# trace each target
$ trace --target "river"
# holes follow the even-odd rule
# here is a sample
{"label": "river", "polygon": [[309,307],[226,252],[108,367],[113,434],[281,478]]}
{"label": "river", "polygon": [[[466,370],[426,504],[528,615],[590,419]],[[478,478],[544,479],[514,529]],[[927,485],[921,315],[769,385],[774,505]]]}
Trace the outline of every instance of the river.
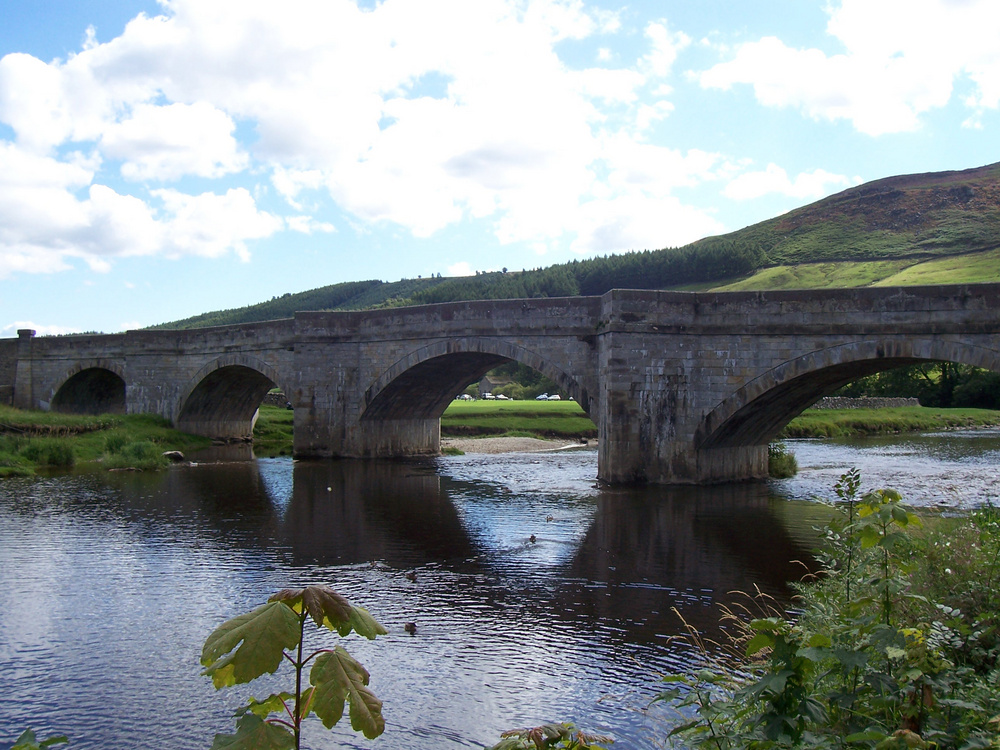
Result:
{"label": "river", "polygon": [[689,668],[697,662],[690,644],[678,639],[684,621],[718,638],[718,604],[754,587],[785,602],[787,581],[800,575],[826,508],[808,498],[831,495],[832,482],[848,466],[859,465],[866,486],[898,486],[922,505],[970,506],[996,501],[1000,432],[981,431],[870,442],[792,441],[802,471],[795,479],[707,488],[602,489],[595,486],[596,455],[593,451],[448,457],[414,462],[293,462],[287,459],[205,462],[156,474],[90,473],[0,481],[0,747],[23,728],[70,734],[73,748],[206,748],[216,732],[233,732],[231,713],[248,697],[288,687],[288,672],[248,688],[214,690],[198,664],[202,643],[218,623],[259,604],[282,587],[325,582],[371,612],[390,632],[372,642],[352,636],[343,645],[371,671],[371,687],[384,702],[386,733],[373,742],[351,732],[346,719],[331,732],[314,722],[305,729],[305,748],[481,748],[498,741],[500,731],[562,719],[618,739],[616,748],[660,748],[675,716],[663,705],[647,708],[663,674]]}

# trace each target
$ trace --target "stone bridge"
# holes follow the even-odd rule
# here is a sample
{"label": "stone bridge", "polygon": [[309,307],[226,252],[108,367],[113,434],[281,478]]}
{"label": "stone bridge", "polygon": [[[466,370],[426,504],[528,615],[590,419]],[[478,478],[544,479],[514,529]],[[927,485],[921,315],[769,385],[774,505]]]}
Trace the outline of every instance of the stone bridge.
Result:
{"label": "stone bridge", "polygon": [[122,334],[39,337],[24,329],[16,339],[0,340],[0,398],[20,407],[75,412],[152,412],[167,418],[182,430],[215,437],[248,437],[263,395],[274,386],[283,388],[294,408],[294,453],[300,457],[384,457],[438,453],[441,415],[456,394],[497,365],[514,359],[547,375],[579,403],[599,428],[599,479],[611,483],[705,483],[766,477],[767,445],[792,418],[819,399],[860,376],[920,361],[950,361],[1000,371],[1000,284],[734,293],[691,293],[615,290],[599,297],[464,302],[361,312],[304,312],[289,320],[181,331],[130,331]]}

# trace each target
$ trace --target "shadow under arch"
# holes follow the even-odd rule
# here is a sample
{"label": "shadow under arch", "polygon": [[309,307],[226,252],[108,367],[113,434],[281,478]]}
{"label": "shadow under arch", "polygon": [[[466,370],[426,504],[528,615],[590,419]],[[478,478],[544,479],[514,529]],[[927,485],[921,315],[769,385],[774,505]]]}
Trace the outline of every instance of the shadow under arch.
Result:
{"label": "shadow under arch", "polygon": [[589,416],[591,412],[591,397],[577,380],[536,353],[512,343],[486,338],[465,338],[456,340],[438,342],[416,350],[394,363],[365,391],[361,421],[401,419],[435,419],[440,417],[457,393],[492,369],[508,361],[514,360],[534,369],[555,382],[560,390],[571,395]]}
{"label": "shadow under arch", "polygon": [[118,364],[102,360],[91,360],[78,363],[66,373],[50,395],[49,407],[52,411],[71,414],[124,414],[127,408],[126,393],[126,383],[124,371]]}
{"label": "shadow under arch", "polygon": [[221,357],[207,364],[192,378],[178,402],[177,417],[173,420],[177,429],[194,434],[217,438],[246,439],[251,437],[257,411],[267,392],[280,384],[280,376],[276,369],[259,359],[242,354],[234,354]]}
{"label": "shadow under arch", "polygon": [[695,443],[698,450],[763,445],[774,439],[785,425],[814,403],[854,380],[879,372],[920,362],[948,361],[1000,372],[1000,351],[946,339],[909,338],[874,340],[828,348],[788,361],[754,379],[738,390],[706,416],[696,435]]}

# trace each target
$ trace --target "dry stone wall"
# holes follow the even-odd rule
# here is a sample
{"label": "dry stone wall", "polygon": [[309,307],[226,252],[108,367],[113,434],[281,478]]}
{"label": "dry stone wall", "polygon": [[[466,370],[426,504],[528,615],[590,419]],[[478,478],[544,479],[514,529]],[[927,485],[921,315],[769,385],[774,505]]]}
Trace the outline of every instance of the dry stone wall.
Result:
{"label": "dry stone wall", "polygon": [[920,406],[919,400],[915,398],[862,397],[855,398],[845,397],[825,397],[818,402],[811,408],[818,409],[836,410],[851,409],[877,409]]}

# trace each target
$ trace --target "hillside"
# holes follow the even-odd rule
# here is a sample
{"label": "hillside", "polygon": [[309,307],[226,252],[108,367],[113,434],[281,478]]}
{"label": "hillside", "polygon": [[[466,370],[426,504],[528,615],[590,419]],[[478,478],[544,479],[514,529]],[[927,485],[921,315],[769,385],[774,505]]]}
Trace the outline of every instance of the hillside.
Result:
{"label": "hillside", "polygon": [[848,189],[775,218],[723,235],[703,239],[682,247],[620,254],[518,272],[481,274],[471,277],[340,283],[297,294],[289,294],[245,308],[208,313],[156,327],[185,328],[282,318],[304,310],[345,310],[474,299],[599,295],[613,288],[750,290],[1000,281],[1000,167],[999,163],[973,169],[889,177]]}

